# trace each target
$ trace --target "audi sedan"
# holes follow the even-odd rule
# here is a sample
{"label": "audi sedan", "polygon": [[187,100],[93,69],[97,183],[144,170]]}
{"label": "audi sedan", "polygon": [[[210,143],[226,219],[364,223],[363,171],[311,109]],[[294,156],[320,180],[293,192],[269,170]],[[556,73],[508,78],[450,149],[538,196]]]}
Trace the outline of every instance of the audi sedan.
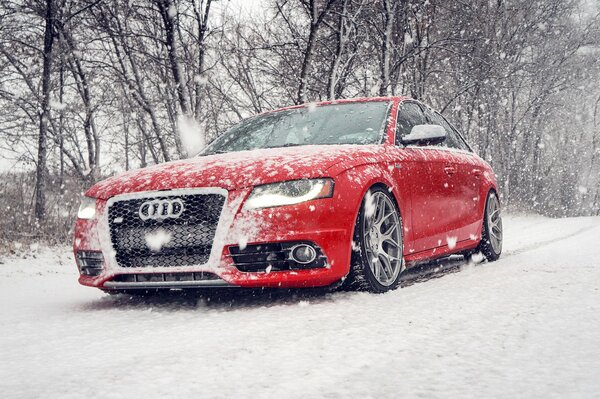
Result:
{"label": "audi sedan", "polygon": [[403,97],[342,100],[288,107],[243,120],[216,139],[198,156],[128,172],[97,183],[87,191],[81,205],[75,227],[74,253],[80,274],[79,283],[109,292],[143,292],[148,290],[214,287],[301,287],[336,286],[379,293],[397,288],[402,271],[424,261],[456,254],[481,253],[489,262],[499,258],[502,248],[502,224],[496,179],[490,166],[473,152],[457,130],[441,115],[420,102]]}

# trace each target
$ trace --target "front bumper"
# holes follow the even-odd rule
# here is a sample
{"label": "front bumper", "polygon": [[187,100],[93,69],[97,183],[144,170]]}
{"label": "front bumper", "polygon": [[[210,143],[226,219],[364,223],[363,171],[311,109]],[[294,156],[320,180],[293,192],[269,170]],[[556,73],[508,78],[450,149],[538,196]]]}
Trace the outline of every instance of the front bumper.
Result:
{"label": "front bumper", "polygon": [[[245,287],[249,288],[268,287],[292,288],[326,286],[334,283],[347,275],[350,263],[352,235],[355,219],[356,205],[349,201],[343,201],[338,197],[315,200],[296,205],[256,210],[242,210],[242,205],[250,190],[229,191],[214,240],[210,258],[205,264],[199,265],[168,267],[159,266],[147,267],[120,267],[116,260],[108,228],[107,201],[97,201],[97,220],[76,220],[74,250],[76,254],[82,251],[100,251],[103,255],[104,260],[100,274],[94,276],[81,274],[78,281],[82,284],[107,290],[222,287]],[[248,272],[240,271],[234,264],[230,248],[256,244],[269,244],[283,242],[312,242],[321,250],[326,260],[324,267],[296,270]],[[216,279],[196,279],[193,273],[212,273]],[[137,275],[140,279],[123,278],[124,275]],[[183,280],[171,275],[189,276]],[[153,274],[153,278],[141,277]]]}

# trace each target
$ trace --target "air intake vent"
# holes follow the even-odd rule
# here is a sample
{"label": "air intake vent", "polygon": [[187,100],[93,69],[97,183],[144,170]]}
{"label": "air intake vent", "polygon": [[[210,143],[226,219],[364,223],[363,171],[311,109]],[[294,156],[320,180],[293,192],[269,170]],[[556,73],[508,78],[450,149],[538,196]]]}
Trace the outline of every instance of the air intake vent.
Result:
{"label": "air intake vent", "polygon": [[192,272],[188,273],[151,273],[129,274],[123,274],[115,276],[111,281],[118,282],[134,282],[138,283],[151,282],[171,282],[194,281],[221,280],[218,276],[213,273],[207,272]]}
{"label": "air intake vent", "polygon": [[81,275],[92,276],[97,276],[101,274],[103,268],[103,264],[104,260],[102,252],[96,251],[77,251],[76,256],[76,261]]}
{"label": "air intake vent", "polygon": [[[256,245],[249,245],[242,249],[236,245],[229,248],[230,254],[237,269],[243,272],[271,272],[297,270],[327,267],[327,260],[321,249],[315,243],[302,241],[304,242],[294,242],[272,243]],[[293,250],[299,247],[307,247],[311,247],[315,252],[314,260],[306,263],[302,263],[294,259],[292,255]]]}

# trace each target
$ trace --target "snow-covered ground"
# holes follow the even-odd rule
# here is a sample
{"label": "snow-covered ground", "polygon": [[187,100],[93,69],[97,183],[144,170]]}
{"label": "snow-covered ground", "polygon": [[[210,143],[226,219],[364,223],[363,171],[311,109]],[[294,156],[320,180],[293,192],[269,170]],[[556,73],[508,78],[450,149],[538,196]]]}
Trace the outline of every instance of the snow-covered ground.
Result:
{"label": "snow-covered ground", "polygon": [[76,270],[68,251],[39,250],[34,258],[2,258],[0,266],[0,395],[4,398],[30,398],[243,397],[318,398],[449,397],[569,397],[586,398],[599,397],[600,385],[600,218],[578,218],[555,220],[532,216],[505,218],[505,252],[498,263],[460,267],[460,273],[448,272],[384,295],[357,293],[318,294],[309,292],[221,298],[167,295],[145,300],[120,296],[113,297],[76,284]]}

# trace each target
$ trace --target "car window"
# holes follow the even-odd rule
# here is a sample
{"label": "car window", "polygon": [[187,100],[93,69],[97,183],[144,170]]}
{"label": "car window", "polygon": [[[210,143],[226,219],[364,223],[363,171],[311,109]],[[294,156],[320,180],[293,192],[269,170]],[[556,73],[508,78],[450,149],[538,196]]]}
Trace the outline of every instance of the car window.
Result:
{"label": "car window", "polygon": [[396,145],[401,145],[401,138],[409,134],[414,126],[424,124],[426,124],[425,116],[421,108],[417,103],[411,102],[403,102],[399,108],[396,126]]}
{"label": "car window", "polygon": [[455,132],[445,120],[442,116],[437,113],[433,113],[436,124],[441,125],[445,130],[447,134],[447,138],[445,141],[448,147],[460,149],[464,149],[463,144],[457,136]]}
{"label": "car window", "polygon": [[444,147],[460,149],[466,149],[464,145],[460,139],[449,125],[442,116],[427,107],[425,109],[425,114],[429,122],[429,123],[442,126],[446,132],[447,138],[442,142],[436,146]]}
{"label": "car window", "polygon": [[472,151],[466,142],[459,133],[457,129],[453,126],[441,115],[439,115],[439,116],[443,123],[442,125],[447,131],[451,131],[458,145],[458,148],[468,151]]}

